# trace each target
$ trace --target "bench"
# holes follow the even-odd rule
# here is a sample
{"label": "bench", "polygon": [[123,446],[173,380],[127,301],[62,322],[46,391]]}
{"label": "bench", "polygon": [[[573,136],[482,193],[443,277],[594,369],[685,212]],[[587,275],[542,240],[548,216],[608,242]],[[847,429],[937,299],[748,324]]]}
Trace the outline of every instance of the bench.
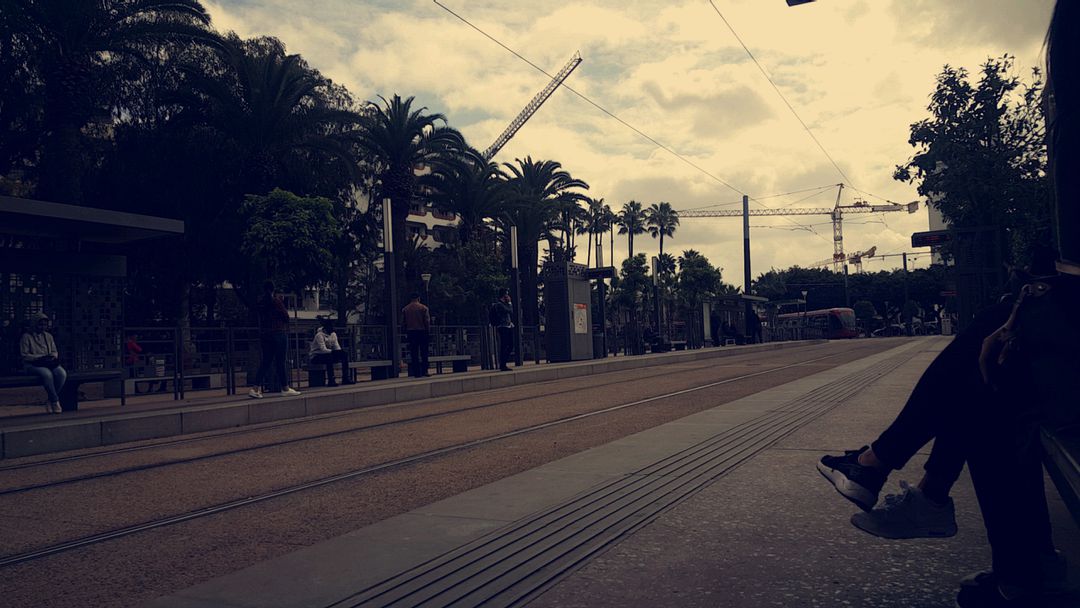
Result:
{"label": "bench", "polygon": [[[80,384],[94,382],[106,382],[119,379],[122,374],[118,371],[89,371],[85,372],[69,372],[67,380],[59,395],[63,411],[77,411],[79,390]],[[28,387],[41,386],[39,378],[35,376],[25,375],[0,377],[0,388]]]}
{"label": "bench", "polygon": [[1080,426],[1075,425],[1052,431],[1044,426],[1041,435],[1044,451],[1044,464],[1059,493],[1069,509],[1075,521],[1080,523]]}
{"label": "bench", "polygon": [[[139,387],[145,385],[147,389],[141,393],[150,393],[149,385],[161,383],[161,387],[155,392],[167,392],[166,386],[173,384],[180,377],[168,376],[152,376],[128,378],[123,380],[123,388],[125,395],[135,395],[140,394]],[[185,382],[190,381],[191,390],[204,390],[221,387],[221,378],[224,374],[207,374],[186,374],[182,377]],[[120,397],[120,379],[106,381],[104,396],[109,397]]]}
{"label": "bench", "polygon": [[466,372],[468,369],[468,365],[471,360],[471,355],[442,355],[438,356],[429,356],[429,364],[434,364],[436,368],[436,373],[442,374],[442,367],[444,363],[451,363],[453,373]]}
{"label": "bench", "polygon": [[671,344],[675,351],[682,351],[686,350],[687,346],[687,341],[672,341]]}
{"label": "bench", "polygon": [[[371,380],[389,379],[393,363],[388,360],[367,360],[365,361],[353,361],[348,363],[348,367],[350,376],[349,381],[355,381],[355,369],[371,369]],[[308,375],[308,387],[321,387],[326,386],[326,378],[327,364],[308,364],[303,369]]]}

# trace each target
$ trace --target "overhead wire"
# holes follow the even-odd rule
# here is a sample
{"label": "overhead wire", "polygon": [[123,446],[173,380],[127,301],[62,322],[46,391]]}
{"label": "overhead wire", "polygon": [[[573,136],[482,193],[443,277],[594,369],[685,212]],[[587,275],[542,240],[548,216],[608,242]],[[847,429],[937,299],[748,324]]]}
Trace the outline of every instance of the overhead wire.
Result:
{"label": "overhead wire", "polygon": [[810,137],[848,185],[853,183],[821,143],[782,92],[762,65],[757,59],[713,1],[709,0],[709,3],[763,75],[786,106],[799,122]]}
{"label": "overhead wire", "polygon": [[[560,86],[580,98],[587,103],[636,133],[642,137],[713,180],[732,190],[753,200],[767,209],[773,209],[755,198],[705,169],[626,121],[564,82]],[[459,20],[547,77],[556,78],[546,70],[539,66],[437,0],[431,0],[435,4]],[[808,227],[786,216],[778,216],[793,224],[804,228]],[[824,239],[816,230],[809,228],[814,234]]]}

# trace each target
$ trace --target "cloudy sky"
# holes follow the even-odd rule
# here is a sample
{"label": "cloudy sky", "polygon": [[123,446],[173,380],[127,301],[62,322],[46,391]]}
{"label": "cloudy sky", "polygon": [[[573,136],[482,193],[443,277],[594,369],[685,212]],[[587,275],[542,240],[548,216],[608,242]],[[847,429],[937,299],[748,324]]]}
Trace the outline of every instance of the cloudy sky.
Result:
{"label": "cloudy sky", "polygon": [[[558,90],[495,159],[506,163],[523,156],[556,160],[616,210],[631,199],[647,204],[667,200],[677,209],[705,208],[736,209],[743,192],[757,199],[750,207],[832,207],[841,181],[863,192],[846,189],[842,203],[918,200],[914,187],[892,180],[893,167],[911,157],[908,125],[924,117],[934,77],[945,63],[976,69],[987,57],[1010,53],[1024,78],[1042,59],[1042,43],[1053,0],[824,0],[790,9],[783,0],[554,0],[526,3],[507,0],[443,0],[443,4],[553,75],[578,50],[584,59],[566,84],[704,170],[699,171],[566,90]],[[477,148],[485,149],[549,79],[429,0],[204,0],[218,30],[233,30],[242,36],[273,35],[361,100],[400,93],[443,115]],[[771,267],[805,266],[832,256],[831,227],[827,216],[751,218],[754,276]],[[741,284],[741,222],[738,218],[686,219],[665,248],[674,253],[697,248],[723,269],[726,281]],[[849,216],[843,225],[847,252],[877,247],[879,253],[910,251],[910,232],[928,229],[925,208],[914,214],[897,213]],[[726,26],[714,6],[728,20],[841,169],[845,180],[802,128]],[[657,243],[646,235],[635,240],[635,250],[656,254]],[[867,262],[868,271],[898,266],[899,257]],[[616,259],[625,257],[624,237],[616,242]],[[930,260],[923,254],[914,265],[923,266]]]}

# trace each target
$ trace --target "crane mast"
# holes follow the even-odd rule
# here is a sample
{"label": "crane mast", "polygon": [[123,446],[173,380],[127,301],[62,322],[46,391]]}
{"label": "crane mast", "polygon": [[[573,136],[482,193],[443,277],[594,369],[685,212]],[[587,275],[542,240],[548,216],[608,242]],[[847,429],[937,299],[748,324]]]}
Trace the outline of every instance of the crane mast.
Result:
{"label": "crane mast", "polygon": [[483,153],[484,160],[491,160],[501,149],[533,115],[565,80],[582,61],[580,53],[576,52],[570,60],[553,78],[543,90],[536,94],[533,98],[513,120],[503,132]]}

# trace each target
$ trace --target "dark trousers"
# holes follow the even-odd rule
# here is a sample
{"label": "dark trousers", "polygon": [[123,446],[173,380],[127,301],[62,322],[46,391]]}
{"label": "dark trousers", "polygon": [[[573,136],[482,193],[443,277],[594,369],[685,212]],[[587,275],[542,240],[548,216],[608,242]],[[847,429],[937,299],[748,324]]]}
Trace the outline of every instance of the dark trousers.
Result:
{"label": "dark trousers", "polygon": [[413,377],[420,377],[428,375],[429,363],[429,334],[428,330],[407,330],[407,338],[410,356],[409,371],[409,375]]}
{"label": "dark trousers", "polygon": [[348,365],[349,359],[347,352],[344,350],[335,350],[328,353],[321,353],[312,355],[309,361],[313,364],[325,365],[326,383],[331,386],[334,382],[333,363],[340,363],[342,383],[351,381]]}
{"label": "dark trousers", "polygon": [[270,392],[279,392],[288,386],[286,367],[287,336],[284,332],[264,333],[260,336],[261,352],[261,361],[255,379],[256,385]]}
{"label": "dark trousers", "polygon": [[939,480],[954,484],[967,461],[981,509],[993,557],[993,570],[1006,582],[1027,587],[1038,587],[1040,579],[1038,555],[1052,550],[1053,546],[1043,483],[1041,444],[1038,439],[1038,414],[1030,400],[1017,390],[992,390],[983,382],[978,366],[978,358],[983,339],[1005,323],[1011,310],[1011,302],[984,311],[938,355],[921,377],[900,414],[872,445],[875,455],[891,468],[899,469],[932,438],[935,442],[924,469]]}
{"label": "dark trousers", "polygon": [[508,369],[507,365],[514,346],[514,333],[512,327],[497,327],[498,347],[498,361],[500,369]]}

